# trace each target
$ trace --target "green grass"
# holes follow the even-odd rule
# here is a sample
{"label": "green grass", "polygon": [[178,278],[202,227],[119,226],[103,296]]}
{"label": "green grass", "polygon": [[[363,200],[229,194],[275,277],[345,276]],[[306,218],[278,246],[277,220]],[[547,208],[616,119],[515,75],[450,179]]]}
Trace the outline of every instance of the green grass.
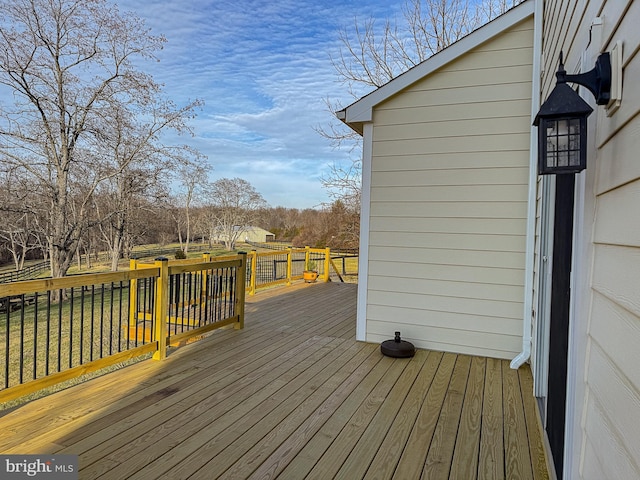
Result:
{"label": "green grass", "polygon": [[[92,299],[90,291],[84,293],[84,303],[79,289],[74,289],[73,302],[69,299],[47,305],[46,293],[39,293],[37,307],[32,305],[8,314],[9,354],[9,387],[34,379],[43,377],[50,373],[65,370],[131,347],[131,342],[127,342],[126,333],[122,327],[128,323],[128,285],[126,288],[104,289],[97,288]],[[0,359],[2,386],[5,387],[5,380],[7,333],[7,312],[0,314],[0,350],[3,355]]]}

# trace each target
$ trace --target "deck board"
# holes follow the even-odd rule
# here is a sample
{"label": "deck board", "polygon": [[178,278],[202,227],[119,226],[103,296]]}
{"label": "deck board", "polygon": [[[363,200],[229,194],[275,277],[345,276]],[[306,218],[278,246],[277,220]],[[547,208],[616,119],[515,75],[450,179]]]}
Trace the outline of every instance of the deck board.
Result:
{"label": "deck board", "polygon": [[393,359],[382,356],[377,345],[355,342],[356,286],[333,284],[300,285],[274,289],[247,298],[245,330],[222,329],[197,342],[170,351],[166,361],[144,361],[27,404],[0,417],[0,450],[4,453],[58,453],[79,454],[80,479],[228,478],[343,479],[469,479],[482,478],[547,479],[546,463],[528,366],[514,372],[504,360],[419,350],[412,359]]}

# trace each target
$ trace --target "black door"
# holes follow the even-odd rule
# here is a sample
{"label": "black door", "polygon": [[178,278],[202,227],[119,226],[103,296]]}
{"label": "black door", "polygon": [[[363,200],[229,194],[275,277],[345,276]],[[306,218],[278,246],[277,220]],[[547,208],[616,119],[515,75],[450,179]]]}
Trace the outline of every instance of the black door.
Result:
{"label": "black door", "polygon": [[569,310],[571,293],[570,288],[574,205],[575,174],[558,174],[556,178],[556,187],[553,256],[550,323],[549,364],[546,423],[546,429],[554,462],[557,477],[562,479],[563,463],[567,370],[568,334],[569,330]]}

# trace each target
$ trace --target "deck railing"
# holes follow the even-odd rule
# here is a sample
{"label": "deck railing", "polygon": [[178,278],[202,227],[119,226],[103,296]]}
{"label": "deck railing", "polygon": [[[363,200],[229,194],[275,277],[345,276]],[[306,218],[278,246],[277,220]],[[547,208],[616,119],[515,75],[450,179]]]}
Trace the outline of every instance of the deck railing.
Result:
{"label": "deck railing", "polygon": [[0,402],[4,402],[66,380],[145,354],[152,354],[155,359],[165,358],[168,345],[178,345],[213,329],[228,325],[241,329],[244,324],[244,305],[246,265],[246,253],[214,260],[206,254],[202,260],[174,261],[158,259],[152,264],[135,263],[130,271],[70,276],[62,278],[24,281],[0,285]]}
{"label": "deck railing", "polygon": [[258,252],[254,250],[248,253],[247,262],[247,287],[249,295],[254,295],[257,289],[280,284],[289,285],[294,281],[302,279],[304,270],[311,264],[318,273],[320,281],[329,282],[333,271],[340,281],[344,281],[343,276],[348,275],[357,275],[357,264],[354,271],[348,272],[347,261],[359,258],[357,253],[332,252],[330,248],[290,248],[265,252]]}
{"label": "deck railing", "polygon": [[282,250],[263,252],[252,251],[248,253],[247,262],[247,286],[249,295],[253,295],[258,288],[282,284],[289,285],[294,281],[303,279],[303,272],[311,263],[314,269],[318,272],[320,281],[330,282],[331,252],[329,248],[318,249],[306,247],[304,248],[289,248]]}

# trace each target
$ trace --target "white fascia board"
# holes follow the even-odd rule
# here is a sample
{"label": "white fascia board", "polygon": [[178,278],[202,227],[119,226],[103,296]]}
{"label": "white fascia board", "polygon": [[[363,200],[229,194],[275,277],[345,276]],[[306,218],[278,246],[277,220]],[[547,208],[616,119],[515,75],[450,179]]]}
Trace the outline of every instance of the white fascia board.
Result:
{"label": "white fascia board", "polygon": [[488,23],[429,58],[344,109],[344,118],[339,118],[348,124],[355,123],[371,122],[373,109],[377,105],[438,69],[463,55],[478,46],[495,37],[514,25],[534,14],[536,1],[528,0]]}

